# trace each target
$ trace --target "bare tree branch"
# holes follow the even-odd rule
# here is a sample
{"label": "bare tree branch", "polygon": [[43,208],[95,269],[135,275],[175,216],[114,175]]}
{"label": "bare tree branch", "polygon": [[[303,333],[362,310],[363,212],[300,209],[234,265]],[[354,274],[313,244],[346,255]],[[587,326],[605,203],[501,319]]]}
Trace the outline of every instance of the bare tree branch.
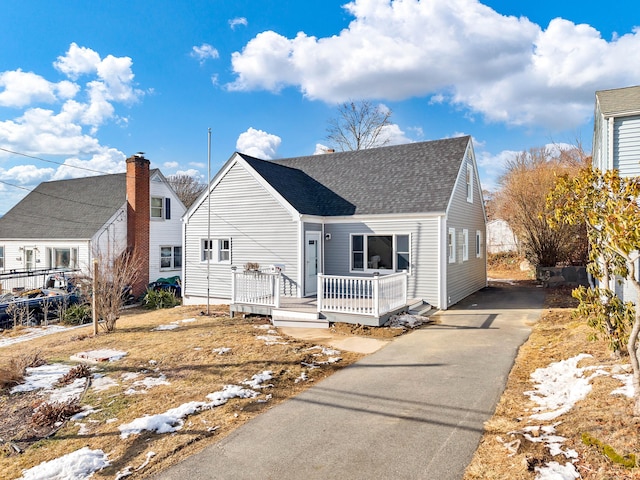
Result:
{"label": "bare tree branch", "polygon": [[386,127],[390,125],[391,110],[373,105],[368,99],[358,101],[348,101],[338,106],[338,113],[336,117],[329,120],[327,130],[328,134],[326,138],[338,151],[353,151],[383,146],[389,143],[390,138],[384,134]]}

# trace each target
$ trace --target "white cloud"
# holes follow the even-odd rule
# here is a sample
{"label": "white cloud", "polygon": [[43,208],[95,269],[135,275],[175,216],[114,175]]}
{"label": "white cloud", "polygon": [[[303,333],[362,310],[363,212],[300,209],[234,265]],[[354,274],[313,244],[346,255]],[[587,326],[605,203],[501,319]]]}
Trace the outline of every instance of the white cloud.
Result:
{"label": "white cloud", "polygon": [[244,17],[239,17],[229,20],[229,24],[232,30],[235,30],[236,27],[240,25],[245,26],[249,25],[248,24],[248,20]]}
{"label": "white cloud", "polygon": [[209,44],[204,43],[200,46],[193,46],[192,50],[190,55],[195,58],[199,61],[201,65],[208,59],[215,59],[219,58],[219,51]]}
{"label": "white cloud", "polygon": [[192,177],[199,180],[204,180],[205,176],[199,171],[195,169],[188,169],[186,170],[180,170],[176,171],[176,175],[184,175]]}
{"label": "white cloud", "polygon": [[0,73],[0,106],[13,107],[23,107],[34,102],[40,102],[53,103],[60,99],[74,98],[80,87],[69,81],[64,81],[57,83],[50,82],[35,73],[29,72],[24,72],[20,69],[13,71],[7,71]]}
{"label": "white cloud", "polygon": [[179,165],[179,163],[175,161],[169,161],[164,163],[163,162],[163,167],[169,169],[174,169],[178,167]]}
{"label": "white cloud", "polygon": [[207,164],[202,162],[189,162],[189,165],[193,167],[201,169],[207,167]]}
{"label": "white cloud", "polygon": [[69,77],[76,80],[79,76],[86,74],[95,73],[101,60],[99,54],[91,49],[84,47],[79,47],[75,42],[70,45],[69,49],[64,56],[59,56],[54,63],[55,68]]}
{"label": "white cloud", "polygon": [[262,32],[247,43],[242,50],[232,55],[232,66],[237,78],[228,88],[232,90],[264,89],[275,92],[288,87],[299,88],[305,96],[331,103],[341,102],[351,98],[380,98],[400,100],[416,96],[428,96],[432,102],[447,102],[459,105],[490,120],[517,125],[544,125],[560,129],[572,128],[588,119],[593,110],[593,92],[597,89],[637,83],[640,73],[640,63],[629,61],[640,48],[640,28],[608,42],[592,27],[557,18],[544,29],[525,18],[502,15],[475,0],[390,1],[386,0],[354,0],[344,7],[354,18],[347,28],[332,37],[316,38],[301,32],[291,39],[272,31]]}
{"label": "white cloud", "polygon": [[239,152],[261,159],[269,160],[275,158],[277,150],[281,142],[281,138],[275,135],[250,127],[247,131],[241,134],[238,138],[236,144],[236,148]]}
{"label": "white cloud", "polygon": [[60,165],[52,176],[50,180],[58,180],[70,178],[76,178],[102,174],[115,173],[121,173],[126,171],[126,156],[121,152],[112,148],[104,148],[99,152],[85,160],[75,157],[67,158],[62,165]]}
{"label": "white cloud", "polygon": [[11,183],[16,183],[22,185],[36,185],[49,179],[54,172],[54,168],[39,168],[33,165],[20,165],[9,168],[7,171],[0,168],[0,175],[4,181]]}

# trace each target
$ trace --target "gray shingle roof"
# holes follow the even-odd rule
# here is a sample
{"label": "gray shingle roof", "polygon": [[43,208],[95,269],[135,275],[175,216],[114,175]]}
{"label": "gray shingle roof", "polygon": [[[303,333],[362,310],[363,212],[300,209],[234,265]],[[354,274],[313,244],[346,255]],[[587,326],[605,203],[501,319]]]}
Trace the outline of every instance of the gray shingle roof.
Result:
{"label": "gray shingle roof", "polygon": [[362,150],[284,159],[275,161],[266,161],[239,154],[301,214],[331,216],[361,214],[387,214],[444,212],[447,208],[470,137],[465,136],[455,138]]}
{"label": "gray shingle roof", "polygon": [[629,87],[607,90],[596,91],[596,97],[600,106],[600,111],[606,116],[617,115],[615,114],[623,115],[626,113],[640,112],[640,86]]}
{"label": "gray shingle roof", "polygon": [[126,201],[126,184],[125,173],[46,182],[39,185],[0,219],[0,239],[20,239],[24,238],[35,239],[90,239]]}

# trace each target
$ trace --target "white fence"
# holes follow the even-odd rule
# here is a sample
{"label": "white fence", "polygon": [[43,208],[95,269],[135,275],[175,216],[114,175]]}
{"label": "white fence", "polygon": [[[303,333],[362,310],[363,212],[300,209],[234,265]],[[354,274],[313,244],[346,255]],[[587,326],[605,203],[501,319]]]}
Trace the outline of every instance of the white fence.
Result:
{"label": "white fence", "polygon": [[281,274],[277,272],[253,271],[238,271],[232,267],[232,293],[231,304],[243,304],[264,305],[279,308],[280,304],[280,288]]}
{"label": "white fence", "polygon": [[405,306],[407,301],[407,282],[408,276],[406,272],[381,276],[376,274],[372,277],[333,276],[318,274],[318,312],[323,311],[379,317],[397,308]]}

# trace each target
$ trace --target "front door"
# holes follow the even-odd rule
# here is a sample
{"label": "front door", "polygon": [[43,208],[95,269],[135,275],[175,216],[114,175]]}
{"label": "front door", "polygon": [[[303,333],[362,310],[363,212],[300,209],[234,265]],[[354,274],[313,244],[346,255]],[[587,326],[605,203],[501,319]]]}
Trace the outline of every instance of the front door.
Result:
{"label": "front door", "polygon": [[34,249],[30,248],[25,248],[24,251],[24,262],[25,270],[30,271],[35,269],[35,254]]}
{"label": "front door", "polygon": [[305,232],[305,276],[304,295],[307,296],[317,294],[317,275],[320,262],[320,242],[321,236],[320,232]]}

